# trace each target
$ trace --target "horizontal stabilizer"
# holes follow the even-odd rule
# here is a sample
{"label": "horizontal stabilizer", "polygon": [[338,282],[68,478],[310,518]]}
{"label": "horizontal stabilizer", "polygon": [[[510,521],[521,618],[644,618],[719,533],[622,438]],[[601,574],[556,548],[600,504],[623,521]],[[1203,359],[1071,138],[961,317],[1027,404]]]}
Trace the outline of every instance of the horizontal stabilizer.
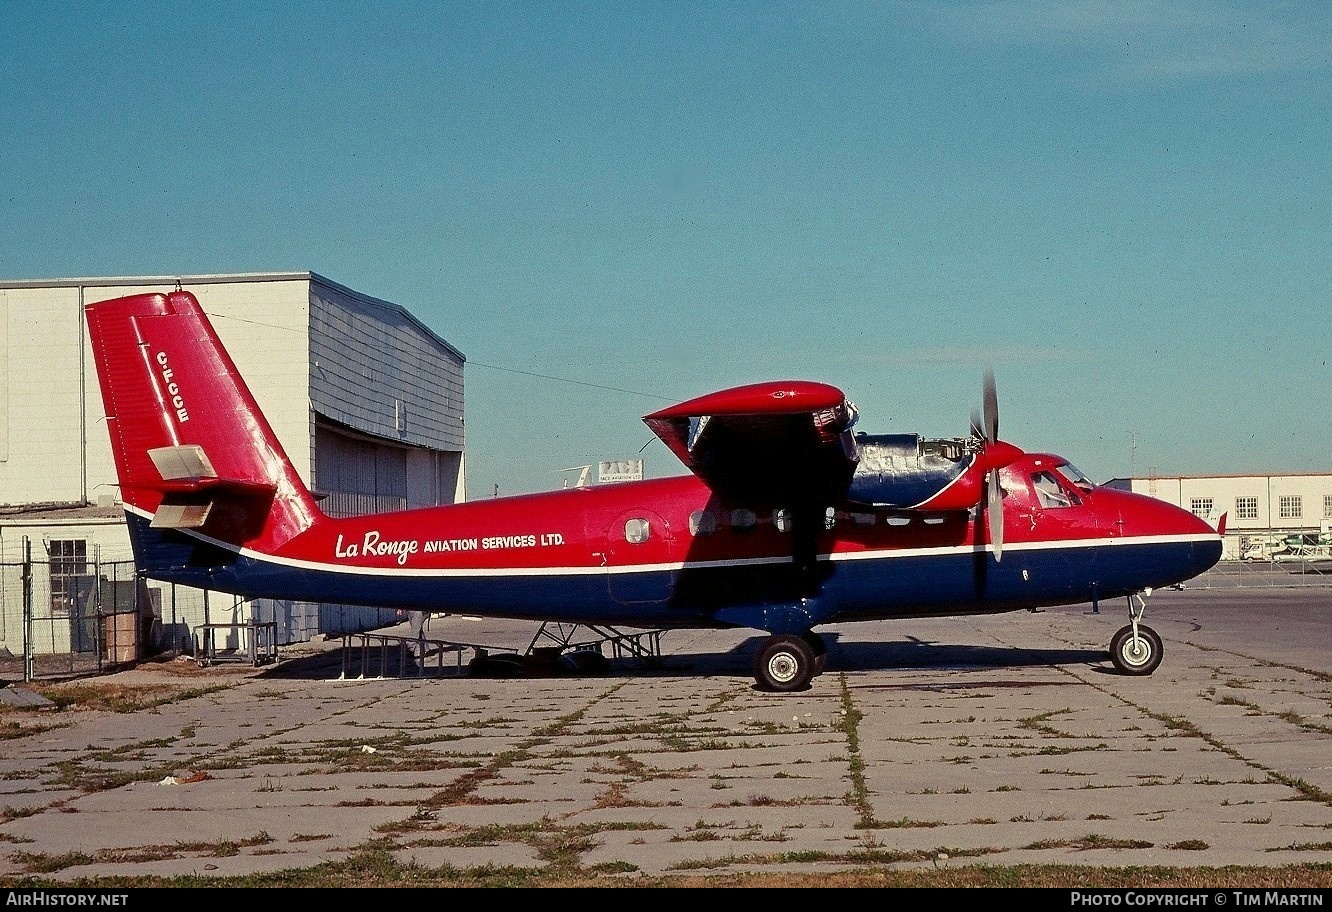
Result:
{"label": "horizontal stabilizer", "polygon": [[202,446],[196,445],[179,445],[148,449],[148,454],[163,479],[169,481],[186,479],[195,480],[206,478],[217,478],[217,473]]}
{"label": "horizontal stabilizer", "polygon": [[149,525],[154,528],[185,529],[198,529],[204,526],[213,507],[213,501],[202,504],[183,504],[163,503],[156,511]]}
{"label": "horizontal stabilizer", "polygon": [[238,496],[272,496],[278,488],[271,482],[219,477],[202,447],[197,445],[183,445],[148,449],[148,454],[164,481],[155,485],[144,485],[168,494],[210,492],[215,496],[230,494]]}

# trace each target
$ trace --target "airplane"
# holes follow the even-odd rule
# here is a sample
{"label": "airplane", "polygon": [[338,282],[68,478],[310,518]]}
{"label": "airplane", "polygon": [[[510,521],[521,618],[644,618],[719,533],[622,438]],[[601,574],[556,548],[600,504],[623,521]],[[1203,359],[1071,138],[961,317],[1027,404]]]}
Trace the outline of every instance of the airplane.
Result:
{"label": "airplane", "polygon": [[413,611],[654,629],[747,628],[763,632],[752,669],[757,689],[782,693],[807,689],[826,666],[827,646],[817,628],[851,622],[1000,613],[1125,598],[1130,619],[1109,641],[1110,660],[1125,675],[1150,675],[1163,660],[1162,638],[1141,620],[1152,589],[1181,584],[1211,568],[1221,558],[1223,529],[1161,500],[1095,485],[1062,456],[1022,449],[998,437],[998,405],[993,370],[985,369],[981,413],[973,411],[968,435],[950,438],[856,432],[858,409],[838,387],[810,380],[766,381],[714,392],[649,413],[642,419],[689,470],[686,474],[364,515],[328,517],[291,463],[193,293],[179,288],[90,303],[85,310],[136,565],[145,577],[254,598],[357,604]]}

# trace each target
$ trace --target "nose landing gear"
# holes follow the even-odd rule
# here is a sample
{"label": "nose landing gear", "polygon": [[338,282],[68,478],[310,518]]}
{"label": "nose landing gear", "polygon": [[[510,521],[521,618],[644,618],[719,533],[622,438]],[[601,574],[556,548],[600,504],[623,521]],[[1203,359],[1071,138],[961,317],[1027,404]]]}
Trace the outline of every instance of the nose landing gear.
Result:
{"label": "nose landing gear", "polygon": [[[1150,589],[1127,597],[1130,623],[1117,631],[1111,639],[1110,648],[1110,661],[1120,673],[1135,676],[1151,675],[1160,665],[1163,655],[1163,645],[1160,636],[1150,627],[1140,622],[1145,609],[1145,596],[1152,594]],[[1134,598],[1139,603],[1134,608]]]}

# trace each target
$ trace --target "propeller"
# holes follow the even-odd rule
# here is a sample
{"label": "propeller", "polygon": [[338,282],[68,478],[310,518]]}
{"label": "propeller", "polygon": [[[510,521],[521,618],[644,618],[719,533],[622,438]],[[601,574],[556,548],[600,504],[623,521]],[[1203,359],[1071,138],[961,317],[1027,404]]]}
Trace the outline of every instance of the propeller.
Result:
{"label": "propeller", "polygon": [[971,435],[982,442],[981,458],[985,460],[987,467],[985,475],[986,502],[983,508],[987,515],[990,542],[992,543],[996,562],[1001,561],[1003,524],[1002,493],[998,478],[998,470],[1012,458],[1006,458],[1006,446],[995,447],[998,440],[998,410],[996,385],[993,370],[987,366],[985,371],[983,393],[983,413],[977,413],[974,409],[971,418]]}

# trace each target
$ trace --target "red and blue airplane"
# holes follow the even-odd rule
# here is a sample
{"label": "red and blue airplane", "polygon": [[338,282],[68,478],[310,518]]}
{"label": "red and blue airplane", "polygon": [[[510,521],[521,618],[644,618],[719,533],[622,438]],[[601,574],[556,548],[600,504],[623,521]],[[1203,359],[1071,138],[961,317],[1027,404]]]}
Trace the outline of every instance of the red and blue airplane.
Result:
{"label": "red and blue airplane", "polygon": [[643,628],[748,628],[765,632],[753,666],[758,687],[774,691],[802,690],[825,668],[826,648],[817,628],[855,621],[996,613],[1125,597],[1130,621],[1110,641],[1110,660],[1125,675],[1150,675],[1163,658],[1161,637],[1141,621],[1147,593],[1195,577],[1219,561],[1224,530],[1161,500],[1095,485],[1061,456],[1024,451],[998,438],[998,409],[992,373],[986,370],[982,414],[973,413],[969,436],[943,439],[856,433],[857,410],[840,389],[810,380],[766,382],[715,392],[649,414],[643,419],[689,470],[690,474],[342,518],[327,517],[292,465],[194,295],[180,289],[91,303],[86,313],[136,564],[147,577],[248,597],[359,604],[417,611]]}

